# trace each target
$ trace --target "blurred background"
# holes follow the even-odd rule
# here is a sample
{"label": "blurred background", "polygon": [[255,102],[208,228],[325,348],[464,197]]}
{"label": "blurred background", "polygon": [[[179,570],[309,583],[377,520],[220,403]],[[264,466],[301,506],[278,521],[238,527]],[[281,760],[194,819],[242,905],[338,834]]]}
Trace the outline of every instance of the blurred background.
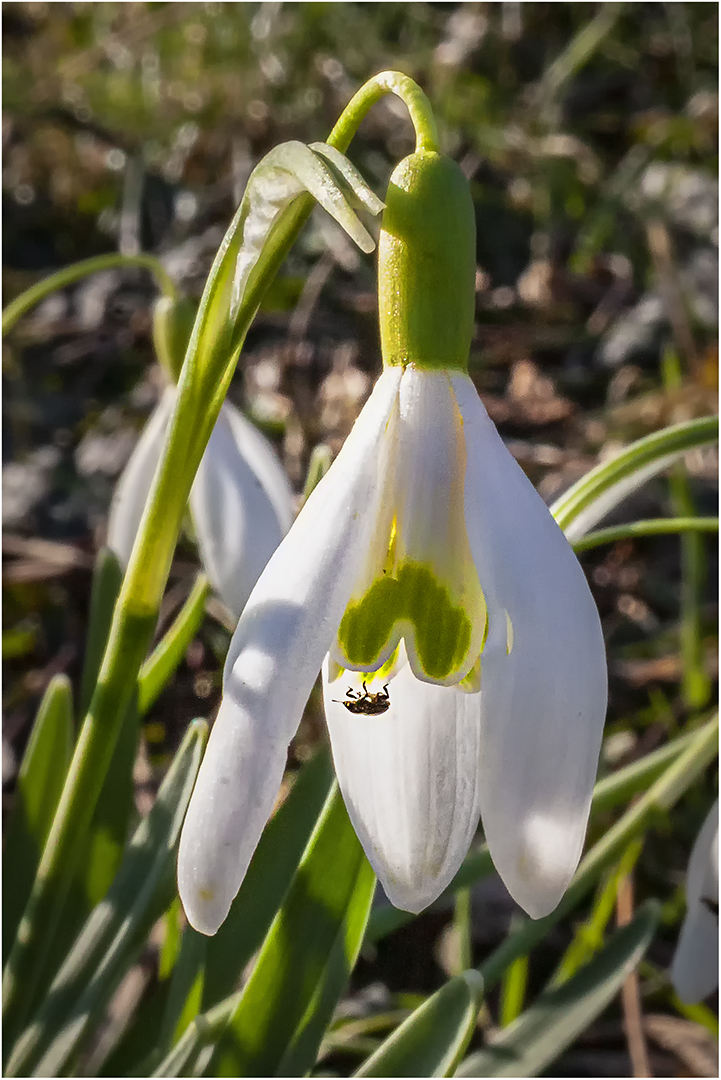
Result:
{"label": "blurred background", "polygon": [[[354,91],[377,70],[398,68],[421,83],[435,107],[444,150],[457,159],[471,183],[477,218],[477,323],[470,372],[505,441],[547,501],[624,443],[668,424],[718,410],[718,6],[710,3],[3,3],[3,303],[51,271],[104,251],[155,252],[185,293],[199,298],[208,269],[254,164],[278,142],[323,140]],[[57,671],[78,678],[94,554],[102,543],[111,491],[162,388],[150,337],[155,284],[144,271],[106,271],[47,299],[3,343],[3,782],[6,807],[39,696]],[[273,439],[297,492],[302,488],[310,451],[321,440],[338,450],[380,370],[373,256],[362,255],[328,217],[316,210],[267,297],[247,339],[230,396]],[[628,763],[693,724],[713,702],[717,680],[717,538],[690,536],[622,541],[582,558],[600,609],[609,650],[611,702],[601,769]],[[659,895],[664,903],[663,929],[640,972],[654,1075],[715,1075],[711,1013],[680,1012],[665,977],[683,910],[683,879],[690,846],[713,796],[711,776],[650,834],[636,871],[636,896]],[[230,627],[225,613],[213,604],[179,674],[145,722],[136,770],[136,805],[144,813],[189,719],[215,710]],[[430,911],[362,956],[347,1007],[362,1012],[437,988],[458,957],[447,911]],[[690,455],[684,470],[651,482],[612,519],[717,512],[717,454],[708,450]],[[395,162],[413,149],[413,131],[401,102],[386,97],[365,120],[348,154],[381,198]],[[614,1005],[553,1068],[556,1076],[630,1075],[620,1010]],[[484,956],[507,929],[515,909],[497,878],[474,890],[474,957]],[[188,592],[198,563],[191,539],[180,543],[160,623],[165,626]],[[291,753],[291,766],[306,759],[324,734],[319,700],[312,699]],[[543,984],[571,933],[563,924],[531,958],[530,987]]]}

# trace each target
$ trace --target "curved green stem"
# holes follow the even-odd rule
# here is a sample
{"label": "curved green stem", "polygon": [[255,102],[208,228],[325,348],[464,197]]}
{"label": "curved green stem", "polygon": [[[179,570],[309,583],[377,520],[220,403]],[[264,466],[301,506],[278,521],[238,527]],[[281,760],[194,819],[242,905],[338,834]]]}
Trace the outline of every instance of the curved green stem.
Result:
{"label": "curved green stem", "polygon": [[[569,526],[594,503],[604,497],[615,487],[622,491],[624,496],[635,489],[634,476],[640,482],[660,471],[686,452],[699,446],[718,440],[718,416],[708,416],[671,426],[638,440],[625,448],[614,458],[602,462],[581,478],[550,507],[551,513],[573,543],[581,534],[569,532]],[[620,498],[604,507],[608,511]]]}
{"label": "curved green stem", "polygon": [[411,78],[396,71],[384,71],[370,79],[354,96],[346,107],[327,140],[328,144],[342,151],[346,151],[360,123],[370,108],[387,93],[392,93],[399,97],[407,107],[416,132],[416,150],[439,151],[438,131],[429,100],[423,91]]}
{"label": "curved green stem", "polygon": [[163,294],[174,299],[178,296],[175,284],[163,265],[155,256],[149,254],[125,255],[118,253],[109,253],[77,262],[41,280],[14,299],[2,312],[2,335],[5,336],[25,314],[47,296],[96,272],[126,266],[134,266],[149,270],[154,275]]}
{"label": "curved green stem", "polygon": [[573,542],[572,546],[577,553],[605,544],[612,543],[621,540],[647,536],[681,533],[718,532],[720,519],[709,517],[675,517],[643,520],[595,531]]}
{"label": "curved green stem", "polygon": [[[246,286],[239,309],[230,317],[236,261],[241,246],[243,215],[248,209],[241,205],[221,245],[208,277],[180,376],[175,410],[118,600],[95,691],[79,737],[63,793],[20,929],[3,975],[3,1008],[7,1043],[22,1029],[74,868],[81,840],[89,826],[107,769],[152,636],[192,482],[226,394],[246,334],[270,281],[275,275],[312,208],[313,198],[305,194],[294,201],[258,261],[259,269]],[[345,150],[366,110],[386,92],[397,93],[407,105],[416,128],[419,148],[436,149],[437,137],[430,106],[423,92],[408,77],[393,72],[378,75],[351,100],[327,142]],[[54,287],[76,280],[84,272],[131,263],[128,257],[106,256],[68,269]],[[158,265],[152,256],[135,256],[133,263],[155,269]]]}

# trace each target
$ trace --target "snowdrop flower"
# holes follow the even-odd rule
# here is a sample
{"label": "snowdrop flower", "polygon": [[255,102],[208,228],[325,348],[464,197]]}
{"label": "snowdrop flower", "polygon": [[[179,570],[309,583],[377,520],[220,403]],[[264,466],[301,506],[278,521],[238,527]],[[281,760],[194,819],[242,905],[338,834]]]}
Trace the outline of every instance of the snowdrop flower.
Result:
{"label": "snowdrop flower", "polygon": [[688,868],[686,889],[687,909],[671,969],[671,980],[680,998],[689,1005],[703,1000],[717,988],[719,979],[718,898],[719,873],[718,868],[718,799],[706,818],[692,850]]}
{"label": "snowdrop flower", "polygon": [[[293,518],[293,498],[287,477],[270,443],[231,403],[224,402],[192,487],[189,504],[203,565],[212,586],[237,619],[268,560],[288,530]],[[168,385],[149,420],[116,487],[109,517],[107,542],[123,568],[127,566],[173,410],[177,389]],[[177,377],[192,323],[184,330],[181,322],[179,343],[168,339],[166,316],[175,302],[163,300],[155,314],[155,338],[157,352],[168,375]]]}
{"label": "snowdrop flower", "polygon": [[333,466],[311,496],[261,576],[240,619],[227,659],[223,697],[185,822],[179,850],[179,890],[188,918],[196,929],[212,935],[226,916],[279,790],[288,748],[321,665],[326,714],[338,780],[354,827],[392,903],[417,912],[438,896],[458,870],[481,818],[495,864],[513,896],[535,918],[553,910],[574,873],[583,843],[606,706],[606,669],[599,617],[581,568],[545,505],[501,441],[466,371],[474,320],[475,224],[468,184],[455,163],[437,153],[421,150],[401,162],[391,179],[379,245],[379,302],[384,370]]}

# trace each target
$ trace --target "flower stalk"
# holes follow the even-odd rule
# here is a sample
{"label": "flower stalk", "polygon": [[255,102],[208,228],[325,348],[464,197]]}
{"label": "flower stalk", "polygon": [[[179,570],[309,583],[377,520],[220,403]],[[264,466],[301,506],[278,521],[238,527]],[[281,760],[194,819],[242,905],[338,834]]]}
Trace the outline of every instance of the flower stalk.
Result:
{"label": "flower stalk", "polygon": [[[243,244],[243,225],[250,212],[250,199],[244,198],[214,261],[204,291],[178,383],[178,395],[165,444],[119,596],[98,680],[80,733],[58,809],[41,861],[27,908],[3,975],[3,1012],[8,1045],[26,1020],[42,973],[43,962],[74,872],[82,835],[88,830],[128,705],[136,689],[138,674],[150,645],[191,485],[228,389],[247,332],[263,296],[314,204],[311,194],[299,194],[284,208],[259,254],[255,271],[248,276],[241,297],[236,297],[236,268]],[[438,138],[427,98],[410,79],[396,73],[377,75],[354,97],[331,133],[327,145],[344,151],[367,110],[385,93],[394,92],[407,103],[421,148],[435,149]]]}

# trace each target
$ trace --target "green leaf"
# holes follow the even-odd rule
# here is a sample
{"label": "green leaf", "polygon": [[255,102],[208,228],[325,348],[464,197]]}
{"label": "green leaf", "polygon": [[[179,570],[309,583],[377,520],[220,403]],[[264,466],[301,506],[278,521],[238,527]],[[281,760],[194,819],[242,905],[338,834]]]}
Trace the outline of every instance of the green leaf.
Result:
{"label": "green leaf", "polygon": [[637,839],[630,844],[617,864],[604,877],[597,893],[591,914],[575,931],[574,936],[563,956],[551,984],[557,986],[566,981],[601,948],[606,927],[616,907],[619,885],[622,879],[632,871],[643,847],[643,839]]}
{"label": "green leaf", "polygon": [[354,1075],[360,1077],[440,1077],[453,1075],[474,1031],[483,995],[483,981],[477,971],[469,970],[452,979],[411,1014],[362,1066]]}
{"label": "green leaf", "polygon": [[84,662],[81,684],[79,716],[84,716],[87,712],[97,681],[111,626],[114,608],[122,585],[123,573],[117,558],[111,548],[105,547],[98,554],[94,567]]}
{"label": "green leaf", "polygon": [[333,783],[334,773],[328,749],[323,747],[299,772],[285,800],[267,824],[240,889],[224,922],[214,937],[208,940],[205,980],[202,1009],[206,1010],[226,997],[235,989],[246,966],[260,947],[273,919],[287,892]]}
{"label": "green leaf", "polygon": [[145,715],[157,699],[160,693],[177,669],[202,622],[205,609],[205,602],[210,591],[210,584],[205,574],[199,574],[187,599],[170,628],[143,665],[138,676],[138,710],[141,717]]}
{"label": "green leaf", "polygon": [[[348,979],[360,947],[376,882],[350,822],[338,786],[334,786],[285,900],[268,933],[252,973],[212,1059],[209,1073],[220,1076],[289,1075],[282,1067],[284,1059],[291,1057],[299,1070],[295,1075],[303,1075],[313,1064],[323,1032],[313,1028],[314,1013],[321,1004],[327,1013],[328,1003],[324,985],[329,980],[337,994]],[[315,1041],[302,1037],[309,1026],[314,1029]],[[328,971],[330,958],[343,969]],[[300,1071],[301,1048],[306,1064]]]}
{"label": "green leaf", "polygon": [[134,807],[132,774],[137,751],[139,733],[137,711],[133,702],[127,711],[89,830],[78,842],[80,851],[56,927],[49,945],[31,1004],[31,1011],[37,1009],[91,912],[107,893],[121,863]]}
{"label": "green leaf", "polygon": [[577,553],[588,550],[601,545],[614,543],[620,540],[650,536],[674,534],[684,535],[698,533],[719,532],[719,517],[693,517],[692,516],[641,520],[598,530],[587,534],[572,544]]}
{"label": "green leaf", "polygon": [[214,1054],[203,1070],[215,1076],[305,1075],[314,1063],[323,1034],[355,962],[362,941],[375,886],[375,878],[350,823],[340,793],[335,785],[326,803],[286,897],[266,937],[252,973],[244,988],[195,1019],[153,1076],[178,1076],[197,1071],[198,1057],[204,1049],[217,1043]]}
{"label": "green leaf", "polygon": [[620,858],[630,842],[650,828],[658,812],[669,810],[689,788],[718,753],[718,715],[696,732],[684,751],[653,784],[600,839],[583,858],[571,883],[556,909],[547,916],[536,920],[529,920],[516,932],[511,932],[502,944],[493,951],[480,968],[487,991],[495,984],[512,961],[518,956],[524,955],[548,934],[550,929],[569,913],[590,890],[604,870]]}
{"label": "green leaf", "polygon": [[[627,801],[645,789],[663,773],[667,766],[677,759],[695,739],[697,732],[690,732],[679,737],[635,762],[612,773],[595,784],[591,810],[592,815],[605,812]],[[482,843],[477,849],[470,852],[453,880],[442,895],[442,900],[450,900],[459,888],[466,887],[493,872],[493,864],[487,846]],[[387,905],[373,909],[367,928],[366,941],[370,943],[378,941],[414,919],[416,915]]]}
{"label": "green leaf", "polygon": [[47,839],[72,755],[74,741],[72,695],[70,683],[66,675],[53,676],[45,692],[20,766],[13,808],[6,824],[3,854],[3,910],[2,915],[3,955],[7,956],[29,897],[43,848]]}
{"label": "green leaf", "polygon": [[128,848],[117,876],[105,898],[94,910],[54,981],[41,1008],[14,1048],[5,1075],[58,1075],[79,1050],[92,1027],[92,1022],[99,1017],[145,941],[153,925],[172,901],[175,891],[175,860],[180,830],[200,763],[207,734],[205,721],[194,721],[184,739],[147,818],[141,822]]}
{"label": "green leaf", "polygon": [[465,1077],[501,1076],[508,1077],[531,1077],[540,1075],[604,1009],[642,958],[654,934],[661,909],[656,902],[651,901],[641,907],[630,924],[614,934],[605,947],[590,963],[560,987],[545,991],[529,1009],[494,1039],[492,1045],[467,1057],[455,1075]]}
{"label": "green leaf", "polygon": [[611,460],[602,462],[580,479],[549,508],[570,542],[577,541],[618,504],[650,478],[671,465],[691,449],[718,440],[718,416],[710,416],[682,423],[661,430],[632,443]]}
{"label": "green leaf", "polygon": [[175,286],[164,266],[156,257],[148,254],[126,255],[118,253],[108,253],[75,263],[43,279],[22,293],[6,306],[2,314],[2,335],[5,336],[14,326],[20,318],[49,295],[94,273],[121,267],[142,267],[153,273],[160,287],[167,296],[175,295]]}
{"label": "green leaf", "polygon": [[159,1061],[178,1040],[188,1026],[199,1013],[202,1001],[207,947],[212,939],[194,930],[190,925],[186,925],[179,955],[173,970],[166,1008],[156,1049],[156,1061]]}

